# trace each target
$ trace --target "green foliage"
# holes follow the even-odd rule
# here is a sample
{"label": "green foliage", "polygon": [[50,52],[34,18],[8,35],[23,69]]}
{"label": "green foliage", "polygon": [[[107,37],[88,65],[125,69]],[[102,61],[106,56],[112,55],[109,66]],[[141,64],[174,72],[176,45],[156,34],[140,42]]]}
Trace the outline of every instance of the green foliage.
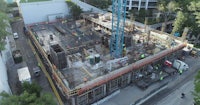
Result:
{"label": "green foliage", "polygon": [[180,11],[177,13],[177,17],[174,23],[173,22],[174,29],[173,27],[172,34],[174,34],[176,32],[182,32],[183,27],[184,29],[183,25],[184,23],[187,19],[187,15]]}
{"label": "green foliage", "polygon": [[182,32],[184,29],[184,27],[189,27],[191,32],[193,32],[190,34],[197,36],[200,32],[199,28],[200,24],[200,1],[198,0],[175,0],[177,3],[176,11],[181,11],[184,15],[184,17],[186,20],[182,22],[180,21],[182,17],[182,16],[177,14],[176,19],[174,24],[174,28],[172,34],[177,31],[178,31]]}
{"label": "green foliage", "polygon": [[[169,21],[169,17],[173,16],[175,13],[174,13],[177,9],[178,4],[174,1],[164,0],[160,0],[158,3],[158,9],[160,12],[163,19],[164,17],[164,20],[165,26],[164,26],[162,31],[165,31],[166,25],[167,25],[166,22]],[[157,20],[158,22],[158,19]]]}
{"label": "green foliage", "polygon": [[139,12],[139,16],[137,17],[146,17],[146,10],[144,9],[140,9]]}
{"label": "green foliage", "polygon": [[194,85],[195,85],[193,94],[194,96],[194,100],[196,105],[200,105],[200,71],[199,71],[196,76],[195,78]]}
{"label": "green foliage", "polygon": [[4,12],[4,14],[7,10],[7,5],[5,1],[4,0],[0,0],[0,12]]}
{"label": "green foliage", "polygon": [[195,93],[193,93],[195,105],[200,105],[200,94],[198,93],[193,92]]}
{"label": "green foliage", "polygon": [[39,97],[37,97],[35,93],[33,94],[31,94],[25,91],[26,92],[24,92],[18,96],[16,95],[10,95],[4,92],[0,94],[1,97],[2,95],[2,98],[0,102],[0,105],[56,105],[56,103],[53,99],[52,95],[48,94],[44,94]]}
{"label": "green foliage", "polygon": [[113,1],[109,0],[80,0],[84,2],[85,1],[85,2],[98,8],[105,9],[107,9],[110,4],[111,6],[112,2]]}
{"label": "green foliage", "polygon": [[190,2],[190,6],[188,7],[189,11],[191,11],[195,17],[196,21],[197,25],[198,23],[200,28],[200,1],[196,2],[198,1],[192,1],[194,2]]}
{"label": "green foliage", "polygon": [[[42,94],[40,91],[41,91],[41,87],[40,87],[35,83],[31,84],[27,83],[23,83],[23,91],[20,95],[16,96],[18,95],[10,95],[4,92],[0,93],[0,96],[2,96],[2,99],[0,101],[0,105],[56,105],[56,103],[53,98],[51,94],[46,93]],[[39,96],[36,94],[38,94],[38,90],[39,92]]]}
{"label": "green foliage", "polygon": [[34,82],[31,84],[29,82],[25,82],[22,84],[23,90],[24,91],[26,91],[31,94],[36,93],[36,96],[39,97],[40,97],[40,93],[42,89],[41,87]]}
{"label": "green foliage", "polygon": [[169,13],[173,13],[174,12],[178,9],[178,5],[177,2],[173,1],[170,1],[167,5],[167,9]]}
{"label": "green foliage", "polygon": [[80,7],[69,0],[66,1],[66,2],[70,9],[70,12],[73,17],[75,20],[79,18],[81,13],[83,12],[81,8]]}
{"label": "green foliage", "polygon": [[4,49],[5,43],[4,41],[6,40],[4,40],[9,33],[6,31],[6,27],[9,25],[6,23],[7,17],[6,13],[5,13],[7,9],[7,6],[5,2],[3,1],[5,0],[0,0],[0,51]]}
{"label": "green foliage", "polygon": [[11,7],[18,7],[17,3],[15,2],[9,4],[6,6]]}
{"label": "green foliage", "polygon": [[157,7],[159,11],[163,12],[167,11],[167,4],[170,2],[166,0],[158,0],[158,7]]}

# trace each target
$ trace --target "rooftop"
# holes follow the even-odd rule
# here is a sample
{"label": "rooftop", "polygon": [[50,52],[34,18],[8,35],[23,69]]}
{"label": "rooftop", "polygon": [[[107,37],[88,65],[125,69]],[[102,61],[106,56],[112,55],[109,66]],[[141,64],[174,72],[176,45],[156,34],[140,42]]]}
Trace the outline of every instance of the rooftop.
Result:
{"label": "rooftop", "polygon": [[24,67],[17,70],[17,72],[19,77],[19,81],[22,82],[24,82],[30,79],[31,77],[31,75],[30,75],[28,67]]}

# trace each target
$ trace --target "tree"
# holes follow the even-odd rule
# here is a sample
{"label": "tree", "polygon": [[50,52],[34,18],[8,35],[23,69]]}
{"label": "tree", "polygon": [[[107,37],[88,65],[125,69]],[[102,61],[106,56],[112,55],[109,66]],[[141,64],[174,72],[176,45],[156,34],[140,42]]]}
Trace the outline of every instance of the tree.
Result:
{"label": "tree", "polygon": [[[190,31],[191,31],[191,35],[193,35],[197,36],[200,32],[199,28],[200,16],[199,12],[200,10],[200,3],[199,3],[200,1],[196,0],[174,0],[176,1],[178,5],[177,6],[177,11],[181,11],[183,13],[184,17],[186,20],[182,22],[180,22],[180,20],[181,17],[178,16],[182,16],[177,14],[176,17],[176,19],[173,25],[174,25],[174,28],[172,34],[176,31],[177,31],[177,27],[179,27],[179,29],[178,30],[182,32],[184,29],[184,27],[189,27]],[[179,22],[175,22],[178,21],[179,21]]]}
{"label": "tree", "polygon": [[135,21],[137,15],[135,15],[139,12],[135,9],[132,9],[128,11],[130,18],[130,19],[132,22]]}
{"label": "tree", "polygon": [[172,34],[176,33],[174,32],[179,32],[180,33],[184,27],[183,26],[184,23],[187,19],[186,15],[181,11],[180,10],[177,14],[177,17],[174,23],[173,24],[174,27],[172,31]]}
{"label": "tree", "polygon": [[[165,30],[167,24],[167,21],[169,21],[169,17],[172,16],[173,16],[174,13],[177,9],[178,4],[174,1],[164,0],[159,0],[158,3],[158,9],[160,13],[158,14],[161,14],[163,16],[164,20],[164,26],[162,30],[162,31],[166,31]],[[159,15],[158,17],[160,17]]]}
{"label": "tree", "polygon": [[98,8],[105,9],[107,9],[110,4],[111,6],[112,2],[111,0],[80,0],[94,6]]}
{"label": "tree", "polygon": [[79,18],[81,13],[83,12],[81,8],[79,8],[81,7],[75,4],[69,0],[66,1],[66,2],[70,9],[70,12],[71,14],[75,20]]}
{"label": "tree", "polygon": [[191,11],[194,16],[195,16],[196,21],[197,25],[198,23],[200,28],[200,1],[192,1],[191,3],[190,1],[190,6],[188,7],[189,11]]}
{"label": "tree", "polygon": [[196,76],[195,78],[194,85],[195,85],[194,88],[194,92],[193,93],[194,97],[195,105],[200,105],[200,71],[199,71]]}
{"label": "tree", "polygon": [[26,82],[22,84],[23,91],[20,95],[16,96],[18,95],[10,95],[4,92],[1,93],[0,96],[2,96],[2,99],[0,101],[0,105],[56,105],[56,103],[53,98],[51,94],[47,93],[41,93],[41,87],[36,84],[37,83],[30,84]]}
{"label": "tree", "polygon": [[43,94],[39,97],[37,97],[35,93],[33,94],[27,93],[29,92],[24,91],[23,93],[18,96],[16,95],[10,95],[4,92],[0,94],[1,97],[2,95],[2,99],[0,101],[0,105],[56,105],[56,103],[53,99],[52,95],[47,93]]}
{"label": "tree", "polygon": [[138,17],[142,18],[146,17],[146,10],[144,9],[140,9],[139,12],[139,16]]}
{"label": "tree", "polygon": [[8,34],[9,34],[6,30],[6,29],[8,26],[8,21],[5,11],[6,13],[7,7],[7,6],[5,2],[3,1],[5,0],[0,0],[0,51],[4,49],[5,43],[5,39]]}
{"label": "tree", "polygon": [[0,11],[5,13],[7,10],[7,4],[4,0],[0,0]]}
{"label": "tree", "polygon": [[42,89],[41,87],[34,82],[31,84],[27,82],[24,82],[22,85],[23,92],[24,91],[26,91],[31,94],[36,93],[36,96],[39,97],[40,97],[40,93]]}

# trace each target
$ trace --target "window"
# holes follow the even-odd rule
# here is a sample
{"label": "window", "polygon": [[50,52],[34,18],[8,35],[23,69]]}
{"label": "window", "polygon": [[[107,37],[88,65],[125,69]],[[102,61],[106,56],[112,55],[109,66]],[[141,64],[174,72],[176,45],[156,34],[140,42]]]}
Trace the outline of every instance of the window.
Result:
{"label": "window", "polygon": [[79,105],[86,105],[88,103],[87,100],[87,95],[82,95],[84,96],[80,96],[78,99],[78,101]]}
{"label": "window", "polygon": [[129,5],[130,1],[127,1],[127,5]]}
{"label": "window", "polygon": [[157,3],[155,2],[150,2],[149,1],[148,6],[157,6]]}
{"label": "window", "polygon": [[98,87],[100,88],[95,89],[95,96],[97,96],[103,94],[103,87]]}
{"label": "window", "polygon": [[141,2],[141,6],[145,6],[146,3],[145,2]]}
{"label": "window", "polygon": [[118,88],[118,84],[117,79],[115,79],[111,81],[110,85],[110,89],[113,90],[117,88]]}

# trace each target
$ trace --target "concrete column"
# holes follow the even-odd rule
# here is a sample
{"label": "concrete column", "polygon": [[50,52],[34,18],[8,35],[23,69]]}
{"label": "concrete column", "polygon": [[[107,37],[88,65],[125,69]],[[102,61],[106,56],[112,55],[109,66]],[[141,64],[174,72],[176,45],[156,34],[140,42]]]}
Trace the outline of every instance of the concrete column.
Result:
{"label": "concrete column", "polygon": [[181,38],[183,42],[184,40],[185,42],[187,34],[189,30],[188,27],[185,27]]}
{"label": "concrete column", "polygon": [[145,23],[144,21],[145,27],[145,32],[148,32],[147,27],[148,29],[147,23],[148,25],[148,17],[145,17]]}
{"label": "concrete column", "polygon": [[161,31],[164,32],[165,30],[166,24],[164,23],[162,23]]}
{"label": "concrete column", "polygon": [[141,6],[141,0],[139,0],[138,10],[140,10]]}
{"label": "concrete column", "polygon": [[128,84],[131,82],[131,73],[129,73],[128,76],[128,82],[127,80]]}
{"label": "concrete column", "polygon": [[145,10],[149,9],[148,8],[148,6],[149,0],[146,0],[145,6]]}
{"label": "concrete column", "polygon": [[71,98],[72,105],[76,105],[74,96],[73,98]]}
{"label": "concrete column", "polygon": [[104,84],[103,87],[104,97],[106,94],[106,84]]}
{"label": "concrete column", "polygon": [[132,0],[129,0],[129,10],[133,9],[132,8]]}

